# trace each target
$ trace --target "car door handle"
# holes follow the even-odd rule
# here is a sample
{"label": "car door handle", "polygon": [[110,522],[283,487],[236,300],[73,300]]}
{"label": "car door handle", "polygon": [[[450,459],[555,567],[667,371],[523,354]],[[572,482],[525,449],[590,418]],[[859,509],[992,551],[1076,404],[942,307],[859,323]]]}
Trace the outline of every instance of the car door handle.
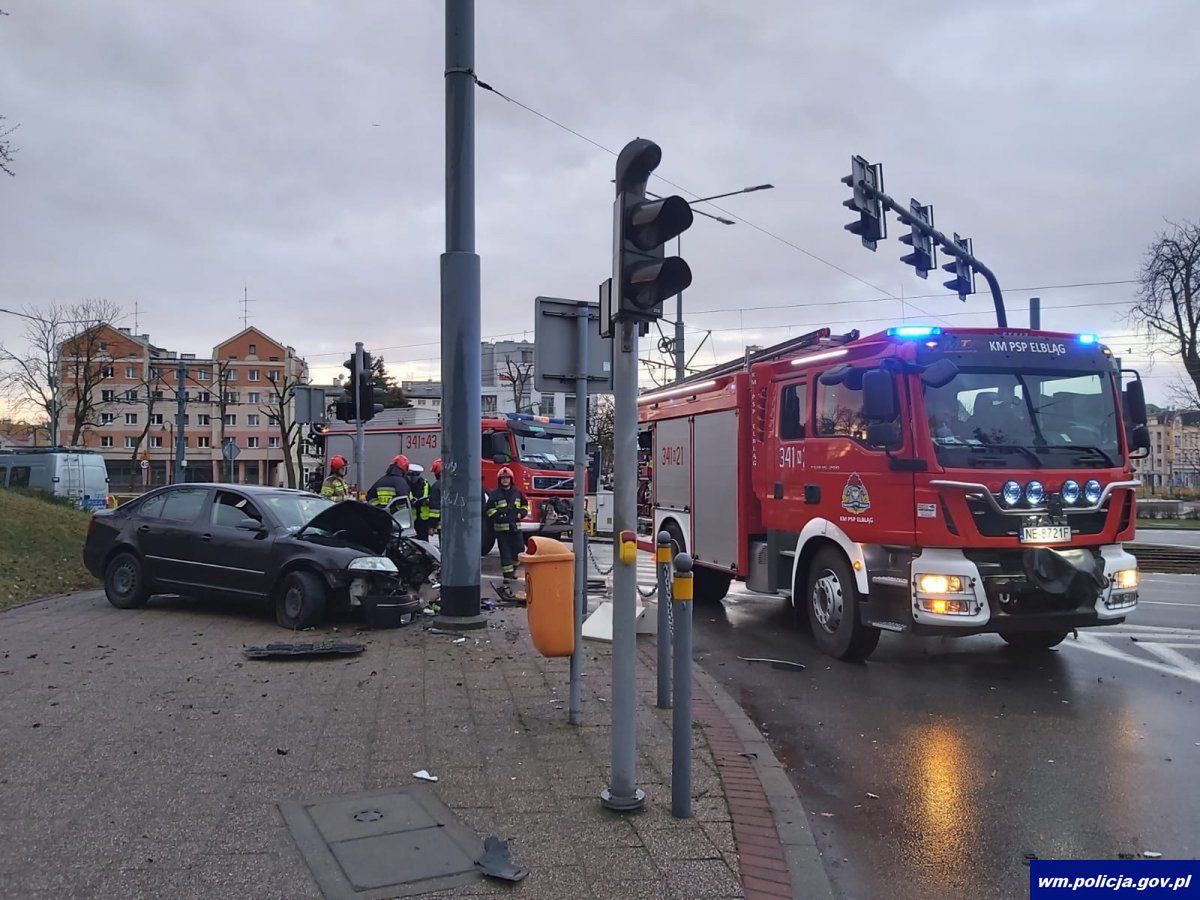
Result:
{"label": "car door handle", "polygon": [[209,533],[204,534],[200,535],[200,540],[206,542],[211,541],[213,535]]}
{"label": "car door handle", "polygon": [[149,532],[151,530],[149,525],[143,524],[137,528],[138,533],[144,534]]}

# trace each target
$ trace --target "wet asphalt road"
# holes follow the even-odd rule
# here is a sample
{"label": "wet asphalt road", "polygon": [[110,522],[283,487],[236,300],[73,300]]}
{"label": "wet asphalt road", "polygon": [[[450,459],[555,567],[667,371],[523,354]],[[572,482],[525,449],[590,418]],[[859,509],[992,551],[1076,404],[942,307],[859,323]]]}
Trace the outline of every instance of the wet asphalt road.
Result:
{"label": "wet asphalt road", "polygon": [[[772,741],[804,802],[837,896],[849,898],[1027,897],[1026,852],[1045,858],[1106,858],[1153,849],[1175,859],[1200,857],[1200,576],[1148,575],[1143,581],[1143,604],[1123,626],[1086,632],[1045,654],[1022,657],[993,635],[951,640],[886,635],[867,664],[840,663],[818,654],[808,633],[794,626],[782,600],[734,590],[722,606],[696,607],[696,659],[741,703]],[[737,660],[738,655],[800,660],[809,667],[801,673]]]}

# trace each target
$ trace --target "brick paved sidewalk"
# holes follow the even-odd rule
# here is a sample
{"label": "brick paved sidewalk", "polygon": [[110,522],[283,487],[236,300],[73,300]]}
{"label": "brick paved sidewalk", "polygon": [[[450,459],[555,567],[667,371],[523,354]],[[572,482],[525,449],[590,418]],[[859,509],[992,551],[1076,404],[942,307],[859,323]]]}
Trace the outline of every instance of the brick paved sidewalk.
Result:
{"label": "brick paved sidewalk", "polygon": [[[293,899],[321,896],[277,811],[276,802],[403,786],[423,767],[440,777],[434,790],[476,833],[511,838],[512,856],[532,873],[517,887],[481,881],[453,895],[501,893],[540,897],[742,897],[741,871],[749,872],[746,893],[782,897],[779,859],[761,849],[773,833],[768,809],[721,713],[698,692],[697,717],[712,734],[722,761],[721,775],[702,729],[694,729],[694,820],[670,818],[670,713],[653,709],[653,675],[640,660],[639,783],[648,795],[646,812],[622,817],[603,810],[596,799],[607,782],[610,657],[607,646],[587,644],[584,727],[566,724],[567,660],[544,660],[531,650],[522,610],[495,611],[486,630],[468,634],[465,643],[415,627],[360,634],[354,620],[341,622],[337,635],[365,641],[369,650],[355,659],[259,662],[243,659],[242,645],[288,638],[265,614],[214,601],[157,598],[143,611],[116,611],[96,592],[39,602],[0,615],[0,894],[6,897],[273,897]],[[755,855],[738,860],[727,790],[736,808],[756,818],[736,825],[739,840],[754,839]]]}

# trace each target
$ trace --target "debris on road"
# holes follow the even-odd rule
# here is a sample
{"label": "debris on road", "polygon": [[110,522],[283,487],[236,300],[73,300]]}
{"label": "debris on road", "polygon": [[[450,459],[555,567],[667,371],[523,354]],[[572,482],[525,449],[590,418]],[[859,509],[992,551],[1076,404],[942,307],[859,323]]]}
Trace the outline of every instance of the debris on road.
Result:
{"label": "debris on road", "polygon": [[305,656],[347,655],[356,655],[365,651],[366,645],[361,643],[345,641],[332,641],[286,643],[280,642],[244,647],[244,655],[251,659],[263,659]]}
{"label": "debris on road", "polygon": [[866,793],[867,798],[876,800],[880,799],[880,795],[870,792]]}
{"label": "debris on road", "polygon": [[451,642],[454,644],[460,644],[465,643],[466,639],[465,637],[460,637],[455,640]]}
{"label": "debris on road", "polygon": [[769,663],[774,669],[792,669],[802,671],[806,669],[805,664],[793,661],[768,658],[760,658],[737,656],[739,660],[747,662]]}
{"label": "debris on road", "polygon": [[513,863],[510,857],[508,843],[495,836],[489,836],[484,843],[484,854],[475,862],[483,874],[488,877],[515,882],[523,880],[529,873],[529,868]]}
{"label": "debris on road", "polygon": [[1144,858],[1151,859],[1158,859],[1163,856],[1162,852],[1146,850],[1148,851],[1142,851],[1140,855]]}
{"label": "debris on road", "polygon": [[286,756],[290,751],[286,748],[276,747],[276,753],[281,756]]}
{"label": "debris on road", "polygon": [[412,773],[415,778],[425,781],[434,783],[438,781],[438,776],[433,775],[425,769]]}

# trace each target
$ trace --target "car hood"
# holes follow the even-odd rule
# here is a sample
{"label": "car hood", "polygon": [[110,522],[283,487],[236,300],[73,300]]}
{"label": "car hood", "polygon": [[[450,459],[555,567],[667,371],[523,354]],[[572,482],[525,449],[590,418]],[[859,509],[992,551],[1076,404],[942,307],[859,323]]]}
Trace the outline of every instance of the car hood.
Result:
{"label": "car hood", "polygon": [[337,503],[315,516],[295,536],[301,539],[308,530],[318,529],[331,535],[336,534],[350,544],[361,546],[379,555],[384,555],[395,532],[396,525],[391,515],[383,509],[358,501],[349,500]]}

